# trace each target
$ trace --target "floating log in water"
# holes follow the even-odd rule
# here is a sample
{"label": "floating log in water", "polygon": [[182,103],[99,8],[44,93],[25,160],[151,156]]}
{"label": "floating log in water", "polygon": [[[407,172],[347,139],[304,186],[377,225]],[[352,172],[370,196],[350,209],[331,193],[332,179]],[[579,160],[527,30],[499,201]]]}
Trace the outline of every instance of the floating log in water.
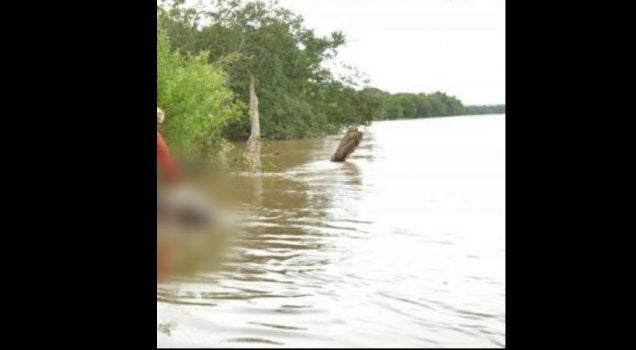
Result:
{"label": "floating log in water", "polygon": [[360,143],[363,137],[363,133],[359,131],[357,127],[353,126],[354,127],[349,128],[347,132],[344,136],[339,145],[335,153],[331,156],[331,161],[336,162],[342,162],[346,160],[356,149]]}

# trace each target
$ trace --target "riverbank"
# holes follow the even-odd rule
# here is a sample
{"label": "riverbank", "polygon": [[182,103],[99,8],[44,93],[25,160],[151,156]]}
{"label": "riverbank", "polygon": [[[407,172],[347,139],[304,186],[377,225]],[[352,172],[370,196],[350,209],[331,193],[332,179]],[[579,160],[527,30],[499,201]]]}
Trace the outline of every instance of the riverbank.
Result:
{"label": "riverbank", "polygon": [[336,31],[327,35],[318,35],[314,29],[307,27],[303,18],[275,3],[260,1],[236,1],[222,0],[206,11],[200,11],[181,2],[157,6],[157,67],[158,105],[167,113],[163,132],[171,147],[187,157],[205,159],[213,158],[221,152],[228,141],[247,140],[252,130],[247,108],[252,91],[259,101],[260,135],[263,139],[293,139],[315,137],[337,133],[342,129],[354,125],[368,125],[371,121],[461,115],[484,111],[465,107],[458,98],[439,91],[391,93],[375,87],[354,67],[346,65],[334,68],[332,63],[341,48],[347,43],[346,33]]}

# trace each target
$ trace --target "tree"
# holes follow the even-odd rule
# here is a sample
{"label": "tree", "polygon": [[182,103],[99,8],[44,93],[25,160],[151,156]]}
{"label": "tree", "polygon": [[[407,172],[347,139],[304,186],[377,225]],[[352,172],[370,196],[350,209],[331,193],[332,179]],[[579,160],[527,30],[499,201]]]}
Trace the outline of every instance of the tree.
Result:
{"label": "tree", "polygon": [[[321,93],[320,88],[334,81],[331,72],[324,68],[323,62],[335,56],[337,48],[345,42],[344,35],[338,31],[324,37],[316,36],[312,30],[305,28],[302,18],[283,8],[273,1],[216,0],[211,2],[211,8],[205,11],[193,11],[184,7],[182,2],[174,3],[166,16],[160,18],[169,28],[170,38],[175,47],[194,53],[209,51],[213,60],[221,60],[231,54],[242,59],[233,61],[225,66],[230,75],[230,86],[242,101],[249,101],[249,76],[254,76],[257,82],[257,94],[260,98],[261,129],[263,138],[288,138],[314,135],[333,130],[333,125],[323,124],[328,119],[316,113],[324,106],[317,105],[321,99],[314,99]],[[226,134],[231,137],[245,138],[250,133],[247,118],[243,118],[230,124]],[[338,127],[344,125],[345,120],[338,120]]]}
{"label": "tree", "polygon": [[385,111],[384,115],[386,116],[386,119],[401,119],[404,115],[403,107],[401,103],[393,96],[390,96],[387,101],[385,106]]}
{"label": "tree", "polygon": [[424,93],[421,93],[416,96],[416,116],[422,118],[424,118],[429,117],[433,115],[433,109],[432,105],[430,101]]}
{"label": "tree", "polygon": [[225,124],[229,121],[238,117],[243,113],[244,105],[235,99],[233,92],[226,87],[227,76],[221,68],[209,64],[206,52],[195,55],[184,55],[171,49],[165,29],[158,26],[157,35],[157,103],[164,110],[166,117],[162,129],[173,148],[189,158],[211,158],[223,147],[224,141],[222,135]]}

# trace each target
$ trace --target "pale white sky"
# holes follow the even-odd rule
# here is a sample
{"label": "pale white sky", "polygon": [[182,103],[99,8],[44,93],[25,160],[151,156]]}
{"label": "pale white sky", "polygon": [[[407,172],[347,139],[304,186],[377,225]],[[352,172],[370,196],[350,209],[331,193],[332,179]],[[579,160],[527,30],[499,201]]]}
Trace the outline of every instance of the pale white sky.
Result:
{"label": "pale white sky", "polygon": [[279,0],[281,4],[304,17],[307,27],[315,29],[317,33],[326,34],[335,30],[343,30],[348,40],[347,45],[339,50],[338,60],[355,66],[368,75],[371,85],[392,92],[432,92],[438,90],[459,97],[464,104],[494,104],[505,103],[505,0]]}

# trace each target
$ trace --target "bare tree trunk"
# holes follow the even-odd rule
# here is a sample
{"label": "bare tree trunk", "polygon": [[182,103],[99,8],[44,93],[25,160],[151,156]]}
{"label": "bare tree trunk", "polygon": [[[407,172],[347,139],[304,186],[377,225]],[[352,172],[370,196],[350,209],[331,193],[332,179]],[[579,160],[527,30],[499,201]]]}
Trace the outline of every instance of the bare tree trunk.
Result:
{"label": "bare tree trunk", "polygon": [[336,162],[342,162],[346,160],[356,149],[359,145],[363,137],[363,133],[358,130],[357,126],[351,126],[348,130],[342,139],[337,149],[331,157],[331,161]]}
{"label": "bare tree trunk", "polygon": [[250,92],[249,111],[251,126],[251,133],[247,143],[247,147],[249,155],[252,171],[256,172],[260,172],[262,167],[260,156],[261,151],[260,138],[260,126],[258,104],[258,100],[255,89],[255,78],[251,76],[250,87]]}

